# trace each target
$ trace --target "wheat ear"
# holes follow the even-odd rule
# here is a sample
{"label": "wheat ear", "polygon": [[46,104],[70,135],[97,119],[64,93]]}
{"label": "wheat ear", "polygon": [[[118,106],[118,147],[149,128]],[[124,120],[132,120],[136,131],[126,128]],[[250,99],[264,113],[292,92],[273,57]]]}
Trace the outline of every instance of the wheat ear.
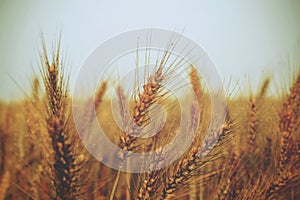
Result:
{"label": "wheat ear", "polygon": [[298,181],[299,181],[299,176],[298,172],[293,169],[289,169],[289,170],[282,171],[280,175],[275,176],[275,178],[274,179],[270,181],[270,184],[267,189],[265,194],[267,199],[272,199],[279,195],[279,192],[285,189],[291,185],[292,185],[293,182]]}
{"label": "wheat ear", "polygon": [[[137,102],[135,104],[133,115],[132,123],[126,124],[127,126],[124,133],[120,135],[119,148],[126,152],[124,153],[120,151],[118,155],[121,161],[125,159],[128,151],[132,151],[136,147],[135,144],[137,137],[143,129],[143,125],[147,122],[147,114],[152,104],[157,100],[158,96],[159,89],[161,88],[161,83],[164,77],[162,71],[162,67],[159,67],[155,73],[148,78],[148,82],[143,86],[143,93],[139,94]],[[115,182],[114,181],[113,189],[111,194],[110,199],[112,199],[114,195],[120,175],[120,171],[118,171]],[[124,105],[124,101],[123,97],[119,93],[119,98],[121,109],[123,109]],[[122,92],[119,87],[118,92]]]}
{"label": "wheat ear", "polygon": [[280,134],[280,149],[279,170],[280,172],[284,170],[285,167],[289,162],[293,153],[293,145],[292,147],[293,142],[294,132],[298,122],[298,117],[300,113],[300,71],[294,84],[291,89],[290,95],[287,98],[283,104],[283,107],[280,114],[279,130]]}
{"label": "wheat ear", "polygon": [[[211,158],[216,155],[212,155],[211,150],[215,149],[220,150],[225,142],[228,140],[228,136],[231,131],[231,124],[225,122],[215,133],[210,135],[210,137],[205,138],[202,146],[193,148],[187,157],[180,162],[179,166],[175,173],[171,176],[167,178],[160,199],[167,199],[167,197],[173,193],[178,190],[179,186],[185,183],[193,176],[193,172],[200,169],[203,166],[209,162]],[[203,158],[207,156],[209,158]]]}
{"label": "wheat ear", "polygon": [[49,63],[45,42],[43,41],[42,73],[47,97],[47,126],[48,134],[51,139],[51,143],[54,153],[53,173],[54,175],[54,184],[56,192],[56,198],[63,199],[75,199],[78,194],[78,187],[76,184],[76,170],[75,157],[73,151],[74,146],[71,140],[71,132],[69,118],[69,112],[67,104],[68,92],[68,78],[66,78],[60,60],[60,40],[59,40],[56,53],[53,56],[52,64]]}

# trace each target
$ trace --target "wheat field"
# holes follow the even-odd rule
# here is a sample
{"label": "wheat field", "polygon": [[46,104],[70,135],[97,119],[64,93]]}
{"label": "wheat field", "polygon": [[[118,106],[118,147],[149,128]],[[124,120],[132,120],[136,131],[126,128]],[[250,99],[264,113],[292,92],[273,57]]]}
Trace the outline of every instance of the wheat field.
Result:
{"label": "wheat field", "polygon": [[[195,137],[188,149],[174,162],[161,169],[140,173],[129,173],[114,169],[101,163],[89,153],[79,137],[72,113],[72,97],[69,91],[69,72],[62,61],[59,42],[51,55],[52,60],[43,42],[41,54],[40,72],[31,79],[31,92],[25,94],[23,99],[15,102],[0,102],[0,200],[9,199],[132,199],[243,199],[300,199],[300,125],[300,66],[293,67],[294,75],[288,90],[281,88],[275,96],[268,90],[273,83],[272,78],[266,77],[259,87],[248,93],[237,92],[234,96],[226,95],[226,115],[221,126],[213,128],[208,138],[204,136],[212,121],[210,96],[197,70],[192,66],[186,69],[190,85],[197,99],[191,101],[192,107],[184,107],[191,115],[189,123],[198,125],[187,131],[193,131]],[[136,99],[130,99],[125,89],[119,84],[116,89],[121,121],[127,113],[134,123],[127,123],[125,132],[115,125],[107,92],[111,89],[112,85],[105,80],[100,83],[94,99],[87,98],[83,105],[93,104],[96,111],[96,117],[92,117],[89,110],[84,111],[84,122],[80,126],[86,141],[96,140],[90,132],[93,123],[98,120],[107,136],[118,148],[130,152],[147,152],[164,147],[175,135],[180,121],[180,111],[178,102],[164,93],[162,82],[172,80],[168,75],[167,69],[162,65],[158,65],[155,71],[146,78],[146,82],[139,91]],[[162,104],[168,114],[165,125],[158,134],[147,139],[136,137],[144,132],[149,122],[149,112],[156,103]],[[118,158],[122,161],[131,154],[119,153]],[[129,114],[124,108],[125,102],[129,102]],[[164,158],[157,155],[158,160],[164,163]],[[103,155],[108,159],[113,159],[111,155]],[[139,166],[143,168],[152,167],[156,166]],[[174,156],[179,152],[174,150]]]}

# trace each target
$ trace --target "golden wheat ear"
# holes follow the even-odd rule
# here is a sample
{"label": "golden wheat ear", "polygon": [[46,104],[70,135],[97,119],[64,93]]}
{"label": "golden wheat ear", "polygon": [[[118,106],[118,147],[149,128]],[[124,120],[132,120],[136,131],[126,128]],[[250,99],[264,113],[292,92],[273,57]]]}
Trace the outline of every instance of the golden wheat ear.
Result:
{"label": "golden wheat ear", "polygon": [[290,93],[286,98],[282,106],[282,109],[279,115],[280,116],[279,127],[278,126],[280,137],[280,153],[279,164],[278,169],[281,173],[293,158],[291,157],[295,156],[294,152],[294,148],[296,133],[296,131],[298,128],[300,120],[299,121],[300,111],[300,72],[298,72],[298,75],[296,80],[290,90]]}
{"label": "golden wheat ear", "polygon": [[[105,81],[101,83],[101,84],[97,90],[94,97],[90,97],[87,101],[86,104],[86,108],[83,115],[84,120],[82,120],[82,122],[79,126],[79,130],[81,134],[81,137],[84,141],[87,140],[90,135],[89,132],[90,132],[90,128],[95,119],[97,115],[97,111],[98,111],[102,101],[103,101],[104,96],[107,89],[107,84],[109,84]],[[93,114],[94,110],[96,113],[96,115]]]}
{"label": "golden wheat ear", "polygon": [[78,164],[76,162],[76,157],[74,150],[76,141],[74,138],[75,134],[72,130],[70,119],[70,109],[68,105],[68,93],[69,89],[68,86],[69,78],[65,73],[63,64],[60,58],[60,39],[59,39],[56,51],[52,56],[52,63],[50,63],[48,57],[45,42],[43,39],[43,50],[41,63],[42,67],[42,73],[47,99],[46,108],[47,112],[46,117],[47,130],[48,134],[51,139],[51,144],[53,151],[53,156],[51,169],[53,170],[53,179],[55,194],[55,198],[62,199],[76,199],[80,194],[80,188],[77,182],[79,178]]}
{"label": "golden wheat ear", "polygon": [[[138,94],[138,98],[135,103],[133,111],[132,123],[126,123],[127,127],[126,127],[124,132],[120,135],[119,148],[126,152],[129,151],[133,151],[137,146],[136,142],[138,138],[135,136],[139,136],[148,120],[147,116],[149,112],[150,107],[160,98],[159,94],[161,87],[161,83],[164,79],[163,68],[161,65],[153,74],[148,77],[148,82],[144,84],[142,93]],[[123,109],[124,105],[124,95],[121,87],[117,87],[119,101],[121,106],[121,112]],[[110,198],[111,200],[114,196],[115,190],[117,186],[120,175],[120,171],[118,171],[117,175]],[[128,155],[120,151],[118,155],[121,161],[125,159]],[[121,114],[121,116],[125,114]]]}
{"label": "golden wheat ear", "polygon": [[[191,70],[189,74],[191,82],[192,87],[197,99],[198,103],[199,106],[202,107],[203,105],[203,97],[204,93],[203,88],[200,81],[200,77],[196,68],[197,67],[191,66]],[[199,115],[202,116],[203,114],[203,109],[201,108],[199,110]],[[201,124],[202,117],[200,117],[200,122]]]}
{"label": "golden wheat ear", "polygon": [[[131,127],[125,128],[130,131],[124,133],[120,136],[120,140],[119,147],[123,150],[127,151],[131,151],[136,147],[135,144],[137,137],[134,136],[139,136],[144,126],[147,121],[147,115],[149,111],[149,108],[156,102],[159,97],[159,92],[161,88],[161,82],[163,81],[164,77],[162,71],[162,67],[159,67],[157,71],[148,78],[148,82],[143,86],[143,92],[138,95],[138,99],[134,106],[132,124],[128,125]],[[123,156],[121,155],[121,160]]]}
{"label": "golden wheat ear", "polygon": [[[191,178],[200,172],[199,170],[206,166],[210,163],[214,162],[223,150],[230,137],[232,123],[226,121],[223,125],[216,130],[212,130],[212,134],[205,138],[201,147],[197,147],[191,148],[190,152],[188,153],[187,157],[180,161],[178,166],[173,174],[166,178],[160,199],[166,199],[174,194],[178,190],[179,190],[181,185],[186,185]],[[207,173],[208,177],[216,175],[216,173]]]}
{"label": "golden wheat ear", "polygon": [[273,199],[279,196],[281,192],[289,188],[294,186],[295,184],[299,184],[300,179],[299,175],[297,171],[299,169],[292,168],[291,169],[285,170],[280,173],[280,175],[275,175],[273,179],[271,180],[270,181],[267,187],[265,194],[266,199]]}
{"label": "golden wheat ear", "polygon": [[[119,151],[118,155],[121,162],[120,167],[123,167],[123,161],[129,156],[130,152],[136,150],[138,146],[143,146],[138,143],[138,137],[142,136],[144,128],[148,123],[150,121],[149,117],[149,113],[152,106],[159,101],[166,95],[162,93],[163,86],[168,80],[169,82],[171,77],[167,78],[168,72],[173,66],[172,65],[167,67],[167,62],[172,54],[171,51],[173,47],[168,47],[171,49],[164,50],[162,58],[158,58],[155,66],[155,70],[149,75],[146,73],[148,69],[144,68],[144,83],[142,88],[138,88],[138,94],[134,95],[134,104],[132,112],[132,119],[129,123],[125,121],[125,126],[124,130],[120,135],[118,146],[123,151]],[[120,171],[118,171],[111,195],[109,199],[113,199],[116,187],[119,180],[120,175]],[[135,80],[135,86],[139,84],[138,69],[138,65],[136,69]],[[122,105],[124,95],[120,96],[119,94],[119,101]],[[120,86],[117,90],[120,95]],[[126,182],[130,182],[129,177]],[[138,49],[137,51],[137,60],[138,58]],[[146,55],[146,61],[148,56]],[[122,108],[119,110],[123,110]],[[123,115],[121,112],[121,116]]]}
{"label": "golden wheat ear", "polygon": [[257,142],[258,133],[262,131],[258,129],[261,122],[261,118],[262,118],[260,110],[262,110],[263,102],[264,104],[265,97],[267,94],[270,82],[270,78],[266,77],[268,78],[265,78],[256,96],[252,95],[251,95],[249,99],[248,122],[248,151],[250,152],[254,152],[259,148]]}

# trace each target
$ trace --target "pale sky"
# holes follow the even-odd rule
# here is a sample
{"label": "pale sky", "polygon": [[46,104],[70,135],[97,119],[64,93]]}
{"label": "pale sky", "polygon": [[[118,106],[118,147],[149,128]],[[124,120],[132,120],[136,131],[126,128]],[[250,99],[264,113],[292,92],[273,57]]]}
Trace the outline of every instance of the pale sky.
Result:
{"label": "pale sky", "polygon": [[[135,0],[117,1],[24,1],[0,0],[0,78],[2,82],[0,86],[0,99],[8,100],[17,98],[22,96],[22,90],[28,90],[28,79],[32,74],[33,70],[37,71],[37,53],[40,46],[40,31],[44,32],[49,48],[61,29],[63,34],[62,43],[62,48],[66,53],[73,70],[71,77],[71,87],[72,87],[78,71],[90,52],[98,45],[117,34],[135,29],[152,27],[182,31],[184,29],[183,33],[203,47],[214,62],[223,79],[228,81],[231,76],[233,82],[248,82],[249,76],[254,84],[258,81],[262,73],[281,77],[288,73],[287,61],[295,59],[294,54],[300,55],[299,49],[300,33],[300,0],[271,0],[267,1],[255,0],[244,1],[238,0],[231,0],[225,1],[217,0],[201,1],[203,0],[165,1],[156,0],[148,1]],[[21,86],[20,90],[14,81]]]}

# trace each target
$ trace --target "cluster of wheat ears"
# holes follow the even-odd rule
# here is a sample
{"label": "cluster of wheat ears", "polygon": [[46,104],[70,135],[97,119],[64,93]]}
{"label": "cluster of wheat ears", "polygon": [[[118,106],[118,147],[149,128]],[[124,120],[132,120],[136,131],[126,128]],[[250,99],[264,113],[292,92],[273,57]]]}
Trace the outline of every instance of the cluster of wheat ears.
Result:
{"label": "cluster of wheat ears", "polygon": [[[71,106],[72,98],[69,94],[69,75],[60,56],[60,39],[50,59],[43,41],[41,56],[40,76],[35,76],[31,82],[31,93],[25,95],[22,101],[16,102],[0,103],[0,199],[88,199],[300,199],[300,129],[300,71],[296,66],[294,79],[289,91],[279,91],[282,95],[267,95],[271,79],[265,78],[257,92],[248,95],[242,94],[226,98],[226,115],[224,123],[213,130],[209,137],[205,137],[208,126],[212,123],[210,97],[196,68],[192,66],[187,68],[191,87],[197,98],[197,107],[190,110],[190,123],[198,123],[197,129],[192,129],[196,135],[192,143],[179,159],[163,168],[141,173],[128,173],[108,167],[97,160],[87,151],[78,135],[73,118]],[[92,123],[98,119],[113,143],[119,148],[128,152],[148,152],[161,148],[175,135],[180,116],[176,101],[168,98],[162,87],[164,81],[172,81],[163,62],[159,62],[153,73],[149,76],[135,99],[130,99],[120,84],[116,89],[122,117],[128,111],[124,109],[124,104],[130,102],[129,111],[133,123],[128,123],[125,131],[111,125],[114,121],[110,109],[110,99],[104,97],[110,86],[109,82],[103,81],[100,85],[94,98],[90,98],[86,104],[94,103],[98,118],[94,120],[89,109],[85,111],[83,122],[80,126],[86,137],[94,138],[89,132]],[[149,112],[153,105],[159,103],[164,104],[169,116],[164,126],[155,136],[146,139],[137,137],[149,123]],[[131,155],[120,153],[118,159],[122,160]],[[164,162],[164,158],[157,155],[157,160]],[[200,113],[199,118],[195,115],[196,111]],[[111,155],[105,155],[108,159]]]}

